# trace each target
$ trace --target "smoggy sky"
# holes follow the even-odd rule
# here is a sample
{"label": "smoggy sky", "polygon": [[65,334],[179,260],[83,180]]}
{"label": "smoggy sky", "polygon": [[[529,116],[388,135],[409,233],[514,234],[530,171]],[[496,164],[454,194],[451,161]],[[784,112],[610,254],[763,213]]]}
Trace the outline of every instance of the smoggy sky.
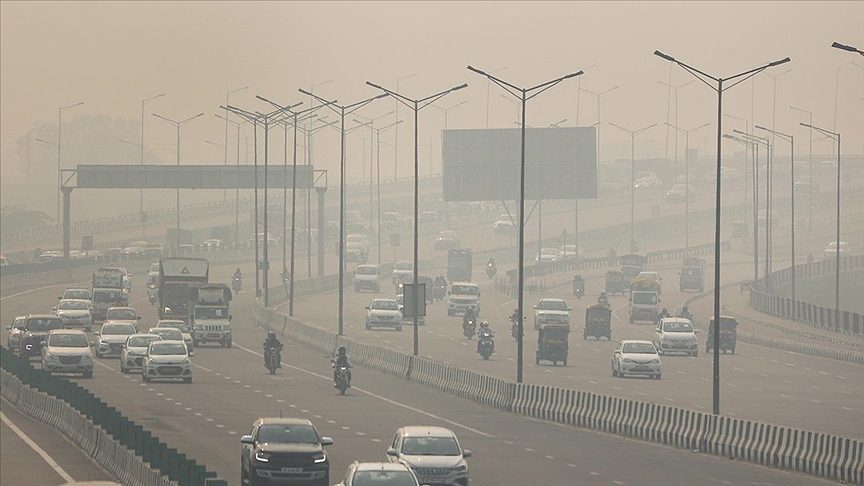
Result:
{"label": "smoggy sky", "polygon": [[[843,134],[844,153],[864,152],[864,57],[829,47],[833,41],[864,48],[864,2],[203,2],[0,2],[0,135],[4,166],[14,165],[14,142],[37,123],[56,123],[58,107],[85,101],[63,117],[102,114],[139,119],[142,99],[164,92],[166,96],[147,105],[147,145],[173,143],[174,128],[150,115],[152,111],[179,120],[203,111],[206,115],[183,129],[183,163],[223,163],[223,150],[203,141],[224,141],[224,122],[214,117],[228,90],[250,86],[232,97],[231,103],[254,111],[267,108],[253,97],[258,94],[286,104],[309,100],[296,89],[332,79],[314,92],[346,104],[380,93],[363,83],[369,80],[395,90],[397,77],[419,73],[400,82],[400,92],[418,98],[467,82],[469,87],[438,102],[442,108],[469,101],[449,113],[449,128],[484,128],[486,121],[487,80],[465,69],[468,64],[489,71],[508,67],[496,73],[513,84],[529,86],[584,68],[586,75],[563,83],[528,103],[527,124],[539,127],[567,118],[562,126],[576,125],[577,86],[597,92],[620,85],[602,100],[602,159],[629,157],[629,138],[606,122],[634,128],[656,123],[637,146],[637,156],[663,156],[666,149],[667,89],[657,81],[669,82],[670,63],[652,55],[656,48],[715,76],[728,76],[788,56],[793,61],[771,71],[776,74],[792,70],[776,80],[776,129],[799,136],[799,150],[806,151],[807,130],[797,125],[807,117],[788,108],[792,104],[813,112],[813,124],[835,128],[835,87],[839,65],[857,62],[840,68],[836,129]],[[716,133],[716,94],[698,80],[679,92],[678,126],[688,129],[709,121],[713,124],[689,140],[703,154],[714,150]],[[752,115],[757,124],[772,127],[773,79],[764,73],[726,93],[724,112],[748,119]],[[433,142],[434,164],[438,173],[443,112],[430,107],[421,112],[420,140],[423,151]],[[515,127],[516,106],[501,97],[502,89],[492,85],[490,100],[490,127]],[[315,140],[316,165],[333,170],[338,156],[338,134],[325,129]],[[400,175],[409,175],[413,123],[406,109],[400,108]],[[583,91],[578,122],[584,126],[597,122],[597,99]],[[395,109],[395,102],[388,98],[365,108],[361,113],[371,118]],[[350,159],[359,160],[365,131],[349,136]],[[392,174],[393,148],[382,146],[382,175]],[[671,71],[672,84],[679,85],[693,77],[676,66]],[[129,155],[117,163],[137,163],[136,148],[130,147]],[[744,124],[724,117],[725,132]],[[813,151],[830,154],[832,146],[822,142]],[[428,172],[428,155],[421,153],[421,173]],[[381,139],[393,144],[393,130]],[[172,163],[172,153],[161,154],[167,163]],[[741,150],[730,142],[723,150]]]}

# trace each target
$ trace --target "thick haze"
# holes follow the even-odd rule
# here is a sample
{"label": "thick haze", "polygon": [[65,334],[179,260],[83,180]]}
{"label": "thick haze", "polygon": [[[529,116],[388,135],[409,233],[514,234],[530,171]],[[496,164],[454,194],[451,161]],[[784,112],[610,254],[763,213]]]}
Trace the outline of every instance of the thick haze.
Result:
{"label": "thick haze", "polygon": [[[64,114],[64,123],[84,114],[140,119],[141,100],[163,92],[167,95],[147,105],[146,146],[173,148],[174,128],[150,115],[154,112],[179,120],[203,111],[207,114],[183,130],[183,164],[223,163],[223,150],[203,141],[224,142],[224,122],[214,117],[228,90],[250,85],[232,97],[231,104],[252,110],[265,110],[268,106],[254,99],[256,93],[282,103],[310,102],[296,90],[333,79],[315,90],[319,95],[348,104],[380,93],[363,83],[368,80],[395,90],[397,77],[419,73],[399,83],[401,93],[418,98],[467,82],[469,87],[438,102],[442,108],[469,101],[449,114],[449,128],[485,127],[487,80],[465,69],[468,64],[487,71],[508,67],[496,74],[515,84],[530,86],[582,68],[581,88],[597,92],[621,85],[602,101],[601,159],[629,158],[629,139],[606,121],[632,128],[658,123],[637,142],[637,157],[663,157],[666,146],[667,88],[657,81],[669,82],[671,64],[651,54],[656,48],[715,76],[728,76],[789,55],[793,61],[772,71],[775,75],[792,68],[776,82],[776,130],[798,135],[798,153],[806,153],[807,130],[797,125],[805,116],[788,108],[792,104],[813,112],[813,124],[833,128],[837,66],[854,61],[863,66],[862,56],[830,48],[833,41],[864,48],[864,2],[851,2],[259,2],[0,2],[0,119],[2,146],[2,174],[7,181],[19,180],[15,142],[37,124],[56,124],[58,108],[84,100],[85,104]],[[844,153],[864,152],[864,68],[851,65],[840,69],[836,129],[842,133]],[[698,81],[680,90],[678,123],[683,129],[713,123],[690,139],[701,155],[715,151],[716,94]],[[749,119],[752,93],[755,124],[772,126],[772,77],[762,74],[726,93],[724,112]],[[528,124],[539,127],[567,118],[561,126],[576,125],[577,80],[568,80],[529,103]],[[421,174],[428,173],[431,140],[433,172],[440,172],[440,133],[444,113],[431,107],[421,112]],[[515,127],[516,108],[494,84],[491,91],[490,127]],[[334,170],[338,159],[338,134],[327,129],[315,138],[316,167]],[[410,175],[413,123],[403,107],[399,134],[400,176]],[[358,179],[366,129],[349,136],[349,177]],[[596,98],[582,92],[579,125],[597,122]],[[359,112],[371,118],[395,109],[394,101],[386,98]],[[382,178],[393,178],[393,148],[382,146]],[[118,163],[138,163],[137,148],[118,150]],[[677,66],[671,72],[673,85],[685,83],[693,77]],[[75,146],[64,146],[64,167],[87,160],[74,160]],[[274,135],[272,154],[281,161],[281,134]],[[817,142],[813,152],[831,154],[831,144]],[[173,152],[160,150],[161,162],[174,164]],[[229,162],[234,162],[234,129],[229,136]],[[724,117],[725,132],[744,125]],[[741,149],[731,143],[723,147],[727,154]],[[40,157],[52,157],[49,147],[41,147]],[[393,144],[393,130],[381,139]]]}

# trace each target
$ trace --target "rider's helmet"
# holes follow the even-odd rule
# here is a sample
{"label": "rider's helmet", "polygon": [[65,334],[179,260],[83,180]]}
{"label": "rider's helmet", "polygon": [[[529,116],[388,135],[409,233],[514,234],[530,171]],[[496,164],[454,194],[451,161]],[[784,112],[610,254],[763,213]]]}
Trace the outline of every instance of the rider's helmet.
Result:
{"label": "rider's helmet", "polygon": [[347,350],[345,346],[340,346],[338,349],[338,354],[343,356],[346,354]]}
{"label": "rider's helmet", "polygon": [[688,308],[687,306],[683,306],[682,309],[682,313],[685,314],[689,314]]}
{"label": "rider's helmet", "polygon": [[267,339],[270,340],[272,340],[276,338],[276,335],[274,331],[269,331],[267,335]]}
{"label": "rider's helmet", "polygon": [[668,312],[667,308],[663,308],[661,313],[665,315],[669,314],[668,313]]}
{"label": "rider's helmet", "polygon": [[481,327],[488,327],[489,325],[488,321],[482,321],[481,323]]}

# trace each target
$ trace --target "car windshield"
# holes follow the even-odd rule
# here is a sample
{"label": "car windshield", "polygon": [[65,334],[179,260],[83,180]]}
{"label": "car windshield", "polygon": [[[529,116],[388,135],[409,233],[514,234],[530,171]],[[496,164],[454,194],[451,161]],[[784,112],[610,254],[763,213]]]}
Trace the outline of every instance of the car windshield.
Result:
{"label": "car windshield", "polygon": [[663,330],[667,332],[693,332],[693,328],[691,322],[678,322],[674,321],[664,323]]}
{"label": "car windshield", "polygon": [[164,340],[183,340],[181,332],[178,329],[166,327],[161,327],[159,328],[154,328],[149,330],[149,334],[154,334],[160,336]]}
{"label": "car windshield", "polygon": [[87,310],[89,307],[85,302],[77,301],[61,301],[57,309],[64,310]]}
{"label": "car windshield", "polygon": [[200,320],[201,319],[227,319],[228,315],[228,310],[224,307],[205,307],[201,308],[195,308],[195,318]]}
{"label": "car windshield", "polygon": [[134,310],[126,309],[109,309],[106,315],[106,319],[111,320],[134,320],[138,317]]}
{"label": "car windshield", "polygon": [[657,273],[653,272],[641,272],[638,276],[637,278],[645,278],[654,280],[658,280],[659,279],[659,275]]}
{"label": "car windshield", "polygon": [[379,310],[399,310],[398,304],[394,299],[393,301],[387,300],[377,300],[372,302],[371,308]]}
{"label": "car windshield", "polygon": [[439,437],[423,436],[421,437],[406,437],[403,442],[402,449],[402,453],[406,455],[423,456],[457,456],[461,455],[461,451],[456,441],[453,437]]}
{"label": "car windshield", "polygon": [[320,440],[316,431],[312,426],[301,424],[280,425],[272,424],[270,425],[262,425],[258,432],[257,440],[261,443],[305,444],[318,444]]}
{"label": "car windshield", "polygon": [[34,318],[28,320],[27,329],[30,331],[43,331],[55,329],[63,329],[62,321],[58,318]]}
{"label": "car windshield", "polygon": [[89,291],[83,290],[67,290],[64,295],[64,298],[71,299],[83,299],[88,300],[90,299],[90,295]]}
{"label": "car windshield", "polygon": [[439,238],[450,239],[454,238],[455,237],[455,233],[453,232],[447,231],[443,231],[439,234]]}
{"label": "car windshield", "polygon": [[681,273],[682,276],[700,276],[701,274],[701,269],[697,267],[684,267],[686,268],[682,268]]}
{"label": "car windshield", "polygon": [[632,300],[634,304],[643,305],[652,305],[657,304],[658,301],[657,294],[653,292],[633,292]]}
{"label": "car windshield", "polygon": [[479,289],[477,286],[469,285],[457,285],[452,286],[451,293],[455,295],[479,295]]}
{"label": "car windshield", "polygon": [[149,352],[152,355],[187,355],[185,345],[180,343],[154,343],[150,345]]}
{"label": "car windshield", "polygon": [[414,264],[410,262],[395,262],[397,263],[393,266],[393,270],[414,270]]}
{"label": "car windshield", "polygon": [[414,477],[409,471],[388,471],[381,470],[377,471],[359,471],[354,474],[351,484],[354,486],[412,486],[418,485]]}
{"label": "car windshield", "polygon": [[359,275],[377,275],[377,267],[372,267],[360,266],[356,269],[355,273]]}
{"label": "car windshield", "polygon": [[538,304],[538,309],[543,310],[547,310],[566,311],[567,309],[566,303],[564,301],[556,300],[543,300]]}
{"label": "car windshield", "polygon": [[656,354],[656,350],[652,343],[628,343],[623,345],[623,353],[628,354]]}
{"label": "car windshield", "polygon": [[360,235],[348,235],[346,238],[346,242],[351,243],[362,243],[364,238]]}
{"label": "car windshield", "polygon": [[153,263],[150,268],[150,272],[159,272],[159,264],[157,263]]}
{"label": "car windshield", "polygon": [[128,347],[137,347],[141,348],[146,347],[153,341],[160,340],[160,337],[156,336],[148,336],[144,337],[135,337],[129,338],[128,343]]}
{"label": "car windshield", "polygon": [[89,347],[89,343],[86,336],[87,335],[75,333],[76,334],[54,334],[50,336],[48,345],[51,347]]}
{"label": "car windshield", "polygon": [[102,327],[101,331],[101,335],[130,335],[135,333],[136,331],[134,326],[130,324],[107,324]]}
{"label": "car windshield", "polygon": [[185,322],[181,321],[163,321],[159,323],[159,327],[166,328],[171,328],[179,330],[182,333],[190,333],[190,328]]}

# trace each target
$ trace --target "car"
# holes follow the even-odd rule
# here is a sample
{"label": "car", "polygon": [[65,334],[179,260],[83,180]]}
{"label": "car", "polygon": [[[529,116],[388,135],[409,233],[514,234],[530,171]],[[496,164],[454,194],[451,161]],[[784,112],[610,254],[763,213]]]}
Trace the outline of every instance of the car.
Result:
{"label": "car", "polygon": [[645,177],[637,179],[634,183],[634,189],[648,189],[657,188],[662,185],[661,181],[655,177]]}
{"label": "car", "polygon": [[84,378],[92,378],[94,362],[90,343],[84,331],[75,329],[50,330],[41,349],[41,357],[42,369],[49,373],[61,372],[66,373],[81,373]]}
{"label": "car", "polygon": [[570,327],[571,323],[571,309],[563,299],[555,298],[542,298],[534,308],[534,330],[539,329],[541,325],[551,324],[558,325],[565,325]]}
{"label": "car", "polygon": [[11,262],[6,257],[1,254],[0,255],[0,267],[6,266],[10,266],[11,264]]}
{"label": "car", "polygon": [[368,238],[366,235],[359,233],[354,233],[352,234],[348,234],[345,240],[345,257],[346,261],[353,261],[365,264],[368,259],[368,255],[370,243]]}
{"label": "car", "polygon": [[695,330],[690,320],[686,318],[670,317],[660,319],[656,327],[654,335],[654,344],[659,354],[678,353],[684,353],[694,357],[698,356],[698,342]]}
{"label": "car", "polygon": [[819,192],[819,185],[813,182],[809,179],[800,179],[794,183],[794,190],[796,194],[813,194]]}
{"label": "car", "polygon": [[424,211],[419,214],[419,223],[430,223],[435,222],[439,220],[439,216],[438,212],[434,211]]}
{"label": "car", "polygon": [[454,432],[446,428],[437,426],[416,425],[401,427],[397,430],[391,443],[386,452],[388,462],[405,464],[416,474],[421,484],[443,484],[463,486],[469,486],[469,471],[466,459],[472,456],[471,451],[462,448]]}
{"label": "car", "polygon": [[202,251],[216,251],[222,249],[224,246],[223,241],[219,239],[206,239],[201,245]]}
{"label": "car", "polygon": [[657,271],[642,271],[633,279],[649,279],[657,283],[662,292],[662,279]]}
{"label": "car", "polygon": [[355,462],[348,466],[344,479],[335,486],[420,486],[419,480],[409,466],[400,463],[378,462]]}
{"label": "car", "polygon": [[142,379],[145,383],[156,379],[181,379],[185,383],[192,383],[192,367],[187,348],[183,340],[160,340],[150,342],[142,364]]}
{"label": "car", "polygon": [[330,437],[321,436],[313,424],[305,418],[278,418],[259,418],[253,423],[250,433],[241,437],[241,484],[252,486],[277,483],[306,484],[317,486],[329,486],[330,459],[324,447],[334,444]]}
{"label": "car", "polygon": [[398,302],[394,299],[373,299],[369,305],[365,307],[366,313],[365,326],[368,331],[376,327],[390,327],[398,331],[402,331],[402,314]]}
{"label": "car", "polygon": [[105,320],[106,323],[110,322],[113,323],[130,324],[136,327],[141,318],[133,307],[119,306],[109,307],[106,313]]}
{"label": "car", "polygon": [[88,304],[91,300],[91,294],[89,289],[83,288],[67,288],[62,295],[58,296],[58,300],[75,299],[88,301]]}
{"label": "car", "polygon": [[354,283],[354,288],[355,292],[359,292],[362,290],[371,290],[376,293],[380,292],[379,273],[379,269],[377,265],[359,265],[355,268]]}
{"label": "car", "polygon": [[831,241],[826,247],[823,252],[823,257],[827,259],[830,258],[835,258],[838,251],[841,257],[849,254],[851,252],[851,248],[848,242],[843,241],[839,242],[839,246],[836,241]]}
{"label": "car", "polygon": [[129,260],[135,259],[144,255],[144,247],[138,246],[128,246],[123,249],[124,259]]}
{"label": "car", "polygon": [[123,258],[123,250],[120,248],[108,248],[105,253],[105,259],[110,262],[120,262]]}
{"label": "car", "polygon": [[536,264],[543,264],[556,263],[564,260],[559,250],[555,248],[541,248],[539,255],[535,259]]}
{"label": "car", "polygon": [[436,238],[434,242],[434,248],[437,250],[446,250],[459,248],[461,244],[461,239],[454,231],[448,230],[442,230]]}
{"label": "car", "polygon": [[392,281],[393,285],[397,285],[401,283],[409,283],[413,282],[413,263],[408,261],[398,261],[393,265]]}
{"label": "car", "polygon": [[20,342],[27,316],[18,316],[13,319],[12,325],[6,327],[9,332],[7,339],[7,348],[13,352],[13,353],[19,350]]}
{"label": "car", "polygon": [[120,368],[122,373],[127,374],[133,371],[139,371],[143,369],[143,361],[148,349],[150,342],[162,340],[162,337],[156,334],[134,334],[129,336],[124,344],[120,359]]}
{"label": "car", "polygon": [[18,341],[18,354],[25,359],[40,355],[40,347],[42,342],[46,339],[49,332],[53,330],[65,329],[61,319],[55,315],[45,314],[30,314],[25,317],[24,322],[20,325]]}
{"label": "car", "polygon": [[[189,349],[190,356],[194,356],[194,348],[193,329],[183,320],[164,319],[158,321],[156,325],[156,329],[163,328],[170,328],[177,329],[181,334],[181,338],[186,344]],[[164,337],[162,339],[170,339]]]}
{"label": "car", "polygon": [[64,327],[69,328],[79,327],[89,332],[92,325],[92,318],[89,300],[67,299],[63,299],[53,309],[63,323]]}
{"label": "car", "polygon": [[152,258],[161,258],[166,255],[164,255],[164,250],[162,246],[158,244],[148,244],[145,248],[143,254],[144,257],[149,259]]}
{"label": "car", "polygon": [[384,212],[381,217],[381,229],[384,230],[394,228],[398,228],[406,224],[405,218],[401,216],[398,212]]}
{"label": "car", "polygon": [[127,323],[121,323],[105,322],[102,326],[99,332],[94,333],[99,338],[96,344],[96,348],[95,353],[97,358],[110,357],[120,357],[124,344],[128,336],[138,333],[135,325]]}
{"label": "car", "polygon": [[651,341],[639,340],[624,340],[619,342],[613,352],[611,371],[613,377],[623,377],[628,374],[633,375],[646,375],[655,379],[661,379],[662,373],[662,362],[655,346]]}
{"label": "car", "polygon": [[497,235],[516,235],[516,225],[512,221],[508,220],[499,220],[494,223],[494,228],[493,232]]}
{"label": "car", "polygon": [[666,192],[666,201],[671,203],[690,202],[695,201],[695,192],[686,184],[675,184],[670,190]]}
{"label": "car", "polygon": [[147,332],[148,334],[152,334],[160,336],[164,340],[173,340],[184,341],[182,332],[178,329],[171,327],[151,327]]}
{"label": "car", "polygon": [[739,179],[743,178],[743,174],[736,168],[722,167],[721,170],[721,178],[725,180],[732,180]]}
{"label": "car", "polygon": [[577,256],[577,245],[573,244],[566,244],[559,247],[559,252],[563,260],[576,260],[584,253],[580,248]]}

